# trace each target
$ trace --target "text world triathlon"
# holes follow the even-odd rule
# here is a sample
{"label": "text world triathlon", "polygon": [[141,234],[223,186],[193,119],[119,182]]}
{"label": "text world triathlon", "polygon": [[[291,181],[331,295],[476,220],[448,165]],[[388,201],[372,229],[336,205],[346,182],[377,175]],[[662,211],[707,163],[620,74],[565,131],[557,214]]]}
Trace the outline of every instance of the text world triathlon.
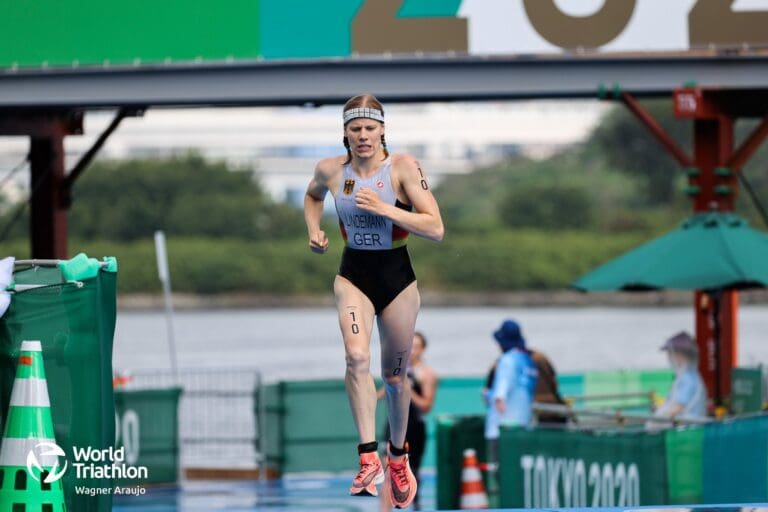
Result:
{"label": "text world triathlon", "polygon": [[73,447],[75,461],[73,465],[75,469],[77,478],[110,479],[145,479],[149,476],[147,467],[141,466],[134,467],[125,465],[125,447],[115,449],[111,447],[107,449],[99,450],[91,448]]}

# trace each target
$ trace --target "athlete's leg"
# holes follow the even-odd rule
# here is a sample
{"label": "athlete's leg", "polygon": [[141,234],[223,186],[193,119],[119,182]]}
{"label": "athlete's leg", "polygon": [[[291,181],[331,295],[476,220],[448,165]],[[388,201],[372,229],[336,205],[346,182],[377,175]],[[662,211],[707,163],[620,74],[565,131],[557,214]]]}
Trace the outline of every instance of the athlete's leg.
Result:
{"label": "athlete's leg", "polygon": [[390,427],[391,440],[396,449],[404,446],[410,399],[410,387],[405,385],[406,372],[412,346],[416,320],[420,304],[420,299],[415,280],[403,290],[378,316],[378,324],[381,343],[381,353],[382,377],[385,383],[387,399],[388,418]]}
{"label": "athlete's leg", "polygon": [[[385,486],[391,503],[397,508],[405,508],[411,503],[415,496],[418,487],[417,482],[409,466],[404,449],[410,399],[410,386],[406,385],[406,372],[412,346],[415,324],[420,302],[415,280],[403,290],[378,316],[378,323],[381,342],[382,358],[382,376],[385,382],[392,448],[388,448],[388,466]],[[382,501],[382,507],[387,503],[385,497]]]}
{"label": "athlete's leg", "polygon": [[374,314],[374,307],[368,298],[348,280],[337,275],[334,282],[334,291],[339,318],[339,323],[343,338],[345,349],[346,363],[345,384],[352,413],[361,443],[369,443],[376,440],[375,431],[376,389],[370,370],[370,343]]}

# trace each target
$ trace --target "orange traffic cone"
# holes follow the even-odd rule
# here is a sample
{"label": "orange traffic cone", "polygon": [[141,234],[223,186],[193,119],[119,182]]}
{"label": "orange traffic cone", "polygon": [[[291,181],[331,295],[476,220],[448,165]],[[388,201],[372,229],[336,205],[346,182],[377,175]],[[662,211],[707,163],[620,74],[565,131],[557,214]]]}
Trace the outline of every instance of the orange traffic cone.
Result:
{"label": "orange traffic cone", "polygon": [[466,449],[463,454],[464,460],[461,481],[461,486],[460,509],[488,509],[489,505],[477,459],[475,449]]}

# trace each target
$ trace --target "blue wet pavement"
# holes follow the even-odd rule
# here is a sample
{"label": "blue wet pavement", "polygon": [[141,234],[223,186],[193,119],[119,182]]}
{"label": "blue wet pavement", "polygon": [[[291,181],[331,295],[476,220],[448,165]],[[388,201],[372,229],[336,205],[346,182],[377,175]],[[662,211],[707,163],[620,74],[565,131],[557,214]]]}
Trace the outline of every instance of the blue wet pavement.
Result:
{"label": "blue wet pavement", "polygon": [[[174,488],[147,488],[146,494],[139,496],[115,496],[113,504],[113,512],[248,512],[260,510],[272,512],[296,512],[309,510],[335,512],[377,512],[379,508],[378,499],[370,497],[352,497],[348,495],[350,476],[301,476],[266,482],[256,481],[187,481]],[[421,497],[424,510],[433,510],[435,506],[435,475],[423,475],[421,487]]]}
{"label": "blue wet pavement", "polygon": [[[375,512],[380,509],[377,498],[348,496],[349,477],[329,476],[302,476],[267,482],[251,481],[187,481],[174,488],[147,488],[146,494],[139,496],[115,496],[113,512],[248,512],[256,511],[277,512],[299,512],[308,510],[328,512]],[[760,504],[732,504],[714,505],[637,507],[549,509],[528,509],[532,511],[610,512],[768,512],[768,503]],[[435,475],[424,475],[422,479],[422,504],[424,510],[435,510]]]}

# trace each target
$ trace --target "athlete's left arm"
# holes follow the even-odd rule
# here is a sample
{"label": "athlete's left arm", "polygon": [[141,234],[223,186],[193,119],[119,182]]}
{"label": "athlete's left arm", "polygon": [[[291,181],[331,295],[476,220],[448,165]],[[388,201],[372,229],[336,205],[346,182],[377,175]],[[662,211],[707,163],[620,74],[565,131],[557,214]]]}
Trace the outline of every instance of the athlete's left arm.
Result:
{"label": "athlete's left arm", "polygon": [[437,202],[430,189],[425,175],[417,161],[411,157],[401,156],[393,167],[399,185],[416,211],[407,211],[390,204],[385,204],[373,190],[362,187],[356,196],[356,205],[363,209],[389,218],[393,223],[414,234],[436,241],[442,241],[444,234],[444,228]]}

